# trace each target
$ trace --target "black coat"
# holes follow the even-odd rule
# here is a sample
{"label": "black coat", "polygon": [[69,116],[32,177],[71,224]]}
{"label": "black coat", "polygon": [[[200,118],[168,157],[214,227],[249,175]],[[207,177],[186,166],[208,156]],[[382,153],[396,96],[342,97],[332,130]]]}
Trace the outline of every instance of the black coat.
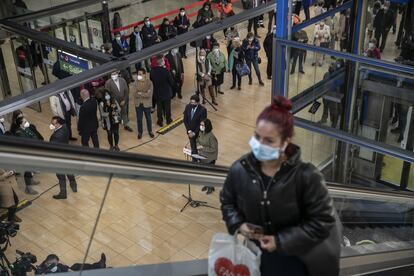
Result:
{"label": "black coat", "polygon": [[80,108],[78,122],[78,130],[81,135],[84,134],[91,133],[97,131],[98,127],[97,110],[97,102],[95,98],[91,98],[84,102]]}
{"label": "black coat", "polygon": [[[174,20],[174,26],[176,27],[178,35],[183,33],[188,32],[188,30],[190,26],[190,21],[187,15],[184,15],[184,17],[180,16],[182,15],[177,15]],[[187,26],[187,28],[183,28],[179,27],[180,25]]]}
{"label": "black coat", "polygon": [[335,213],[332,200],[329,194],[322,175],[312,164],[301,162],[300,157],[300,148],[290,144],[289,149],[292,154],[283,164],[266,188],[262,181],[260,163],[251,153],[244,156],[234,163],[231,167],[220,195],[221,206],[223,217],[229,232],[233,234],[242,223],[246,222],[262,226],[266,235],[275,235],[278,252],[283,255],[298,256],[306,264],[308,272],[323,269],[326,273],[318,275],[333,275],[339,271],[339,264],[340,244],[339,239],[331,246],[337,250],[330,262],[325,261],[333,254],[318,251],[316,258],[319,262],[306,262],[306,260],[315,259],[305,255],[309,252],[313,253],[319,244],[328,237],[335,224]]}
{"label": "black coat", "polygon": [[157,33],[155,30],[153,25],[151,24],[148,28],[145,24],[142,28],[141,31],[141,35],[143,43],[143,47],[146,48],[155,44],[155,41],[157,37]]}
{"label": "black coat", "polygon": [[191,119],[191,112],[192,108],[191,104],[188,104],[185,109],[183,115],[184,113],[184,124],[188,133],[189,129],[190,130],[194,132],[197,136],[200,130],[201,129],[199,129],[201,121],[202,121],[207,118],[207,109],[201,105],[198,105],[198,106],[193,117],[193,119]]}
{"label": "black coat", "polygon": [[389,8],[387,12],[384,11],[384,9],[380,9],[375,17],[373,25],[377,32],[380,31],[388,30],[389,31],[393,24],[395,19],[395,15],[393,11],[390,9]]}
{"label": "black coat", "polygon": [[[177,63],[174,56],[170,53],[169,52],[166,56],[170,65],[170,71],[173,75],[174,78],[176,82],[181,82],[181,74],[185,73],[184,72],[184,68],[182,58],[180,53],[176,53]],[[175,74],[172,72],[175,71]]]}
{"label": "black coat", "polygon": [[150,78],[153,83],[153,92],[156,100],[159,101],[169,100],[169,99],[173,98],[174,93],[173,93],[176,89],[176,84],[171,74],[168,70],[163,67],[158,66],[154,68],[153,68],[150,73]]}
{"label": "black coat", "polygon": [[162,39],[164,41],[165,41],[176,36],[177,34],[177,30],[174,25],[168,24],[169,25],[163,24],[162,23],[159,29],[158,34]]}
{"label": "black coat", "polygon": [[273,55],[272,53],[273,43],[273,37],[274,37],[273,33],[269,33],[265,38],[263,45],[266,55],[268,59],[271,59]]}
{"label": "black coat", "polygon": [[112,42],[112,46],[113,50],[112,54],[116,57],[121,57],[129,53],[129,49],[128,48],[129,46],[127,42],[124,38],[121,38],[121,40],[122,48],[119,44],[116,39],[113,39]]}
{"label": "black coat", "polygon": [[60,128],[53,132],[53,133],[50,138],[50,142],[60,143],[67,144],[69,143],[69,131],[66,125],[62,125]]}

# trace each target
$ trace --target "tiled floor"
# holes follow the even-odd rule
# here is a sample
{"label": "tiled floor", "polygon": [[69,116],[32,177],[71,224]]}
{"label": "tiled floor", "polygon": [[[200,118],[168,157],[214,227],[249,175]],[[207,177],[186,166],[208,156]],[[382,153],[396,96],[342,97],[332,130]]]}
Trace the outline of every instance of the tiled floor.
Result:
{"label": "tiled floor", "polygon": [[[121,179],[113,179],[88,256],[88,261],[96,261],[102,252],[106,252],[109,266],[121,266],[206,258],[211,237],[214,233],[226,231],[221,219],[220,211],[208,208],[187,208],[183,213],[179,212],[186,200],[180,195],[187,192],[187,186],[183,185]],[[82,261],[84,257],[107,183],[107,179],[88,176],[78,176],[79,191],[76,195],[70,192],[67,200],[57,201],[50,197],[58,191],[57,186],[35,200],[33,204],[18,214],[23,220],[19,234],[12,239],[12,247],[8,249],[7,256],[14,261],[14,249],[29,251],[37,255],[39,262],[51,253],[57,254],[63,262],[69,264]],[[269,101],[271,82],[266,79],[264,87],[259,87],[255,76],[253,86],[249,86],[244,77],[241,91],[229,90],[230,75],[226,74],[225,94],[218,97],[218,113],[207,105],[209,118],[213,121],[214,132],[219,142],[219,152],[218,165],[228,166],[242,154],[249,150],[248,141],[252,133],[257,115]],[[130,150],[130,152],[173,158],[183,159],[182,148],[187,142],[184,127],[180,126],[169,133],[147,144]],[[311,161],[316,165],[324,161],[332,152],[333,140],[296,128],[295,143],[302,146],[304,160]],[[306,75],[291,75],[290,80],[289,96],[293,96],[321,79],[328,68],[327,64],[320,68],[310,67],[310,57],[305,66]],[[174,119],[180,115],[194,90],[194,56],[185,61],[186,67],[184,91],[184,99],[173,99],[172,107]],[[30,121],[47,137],[51,134],[48,128],[51,115],[48,103],[42,103],[43,113],[38,113],[29,109],[23,110]],[[121,132],[121,151],[149,140],[146,132],[142,141],[136,140],[136,133]],[[194,186],[192,191],[194,198],[207,201],[213,206],[219,207],[218,191],[208,196],[200,191],[201,187]],[[36,189],[41,192],[58,182],[54,175],[41,173],[35,176],[42,182]],[[315,116],[303,111],[300,116],[317,121],[321,119],[322,107]],[[100,129],[99,134],[102,148],[109,148],[104,131]],[[260,52],[264,62],[260,65],[265,80],[266,60],[264,51]],[[135,113],[130,109],[131,122],[135,122]],[[389,45],[393,42],[394,37],[390,34]],[[261,29],[260,34],[264,38],[265,30]],[[28,197],[20,192],[21,199]],[[12,60],[8,55],[8,63]],[[308,30],[310,36],[312,29]]]}

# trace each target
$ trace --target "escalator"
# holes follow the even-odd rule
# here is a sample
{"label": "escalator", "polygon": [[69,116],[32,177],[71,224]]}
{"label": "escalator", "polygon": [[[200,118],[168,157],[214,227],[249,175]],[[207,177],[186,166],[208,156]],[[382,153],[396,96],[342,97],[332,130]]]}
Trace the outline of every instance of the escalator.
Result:
{"label": "escalator", "polygon": [[[391,275],[414,275],[414,194],[406,191],[384,191],[356,186],[343,185],[335,183],[328,183],[328,187],[343,225],[343,232],[344,240],[341,255],[341,275],[372,275],[372,273],[393,273]],[[181,184],[188,183],[195,185],[213,185],[217,187],[222,186],[229,168],[218,166],[212,168],[189,162],[157,157],[118,152],[100,151],[94,149],[72,146],[64,146],[33,141],[26,141],[18,139],[11,140],[0,137],[0,168],[13,169],[20,171],[29,170],[74,174],[108,176],[177,183]],[[192,261],[193,266],[183,263],[184,267],[192,267],[196,264],[200,264],[198,274],[193,270],[189,275],[202,275],[206,273],[206,267],[207,259],[202,261]],[[137,275],[136,268],[132,273],[123,275]],[[83,273],[92,275],[97,272],[89,271]],[[100,270],[97,275],[105,275]],[[178,275],[171,271],[170,275]]]}

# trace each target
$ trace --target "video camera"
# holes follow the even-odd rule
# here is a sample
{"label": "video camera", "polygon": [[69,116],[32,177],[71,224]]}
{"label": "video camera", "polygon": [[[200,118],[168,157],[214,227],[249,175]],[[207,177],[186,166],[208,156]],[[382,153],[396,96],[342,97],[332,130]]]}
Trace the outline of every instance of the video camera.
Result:
{"label": "video camera", "polygon": [[10,265],[10,270],[13,276],[25,276],[27,272],[31,272],[32,270],[36,270],[36,267],[32,265],[37,262],[37,257],[29,252],[24,253],[24,252],[17,250],[16,249],[16,253],[18,256],[15,262],[11,264]]}
{"label": "video camera", "polygon": [[15,223],[11,222],[0,222],[0,244],[3,244],[9,241],[9,238],[12,237],[16,236],[17,232],[19,229],[19,225]]}

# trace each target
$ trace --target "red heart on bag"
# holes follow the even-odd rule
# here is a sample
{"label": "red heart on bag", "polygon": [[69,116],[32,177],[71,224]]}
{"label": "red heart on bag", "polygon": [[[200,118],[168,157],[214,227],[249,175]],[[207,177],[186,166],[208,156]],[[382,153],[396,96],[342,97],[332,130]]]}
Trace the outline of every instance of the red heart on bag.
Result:
{"label": "red heart on bag", "polygon": [[214,269],[217,276],[250,276],[250,272],[248,267],[244,265],[238,264],[240,265],[234,265],[231,260],[222,257],[217,259],[214,265]]}

